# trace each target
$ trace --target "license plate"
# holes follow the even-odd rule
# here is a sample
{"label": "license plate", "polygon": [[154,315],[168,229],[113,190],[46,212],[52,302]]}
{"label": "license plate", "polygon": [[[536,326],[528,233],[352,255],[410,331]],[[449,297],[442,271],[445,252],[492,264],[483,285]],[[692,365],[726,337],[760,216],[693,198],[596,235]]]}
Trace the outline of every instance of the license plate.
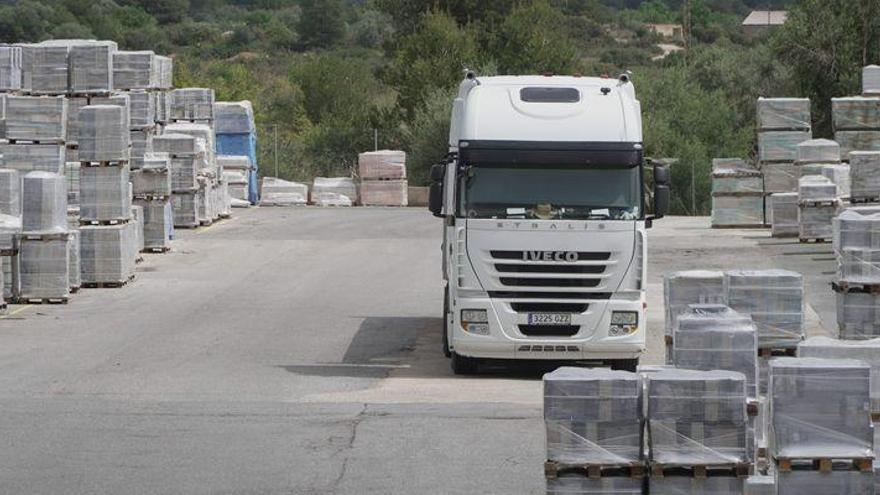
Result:
{"label": "license plate", "polygon": [[569,313],[528,313],[528,325],[571,325],[571,321],[572,315]]}

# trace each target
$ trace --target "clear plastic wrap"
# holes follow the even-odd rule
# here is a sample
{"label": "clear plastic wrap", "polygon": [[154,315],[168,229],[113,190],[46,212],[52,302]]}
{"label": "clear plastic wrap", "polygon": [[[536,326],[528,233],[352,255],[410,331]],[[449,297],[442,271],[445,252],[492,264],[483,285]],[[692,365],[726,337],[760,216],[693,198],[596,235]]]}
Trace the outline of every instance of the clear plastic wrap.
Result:
{"label": "clear plastic wrap", "polygon": [[131,172],[131,178],[134,196],[158,196],[169,197],[172,191],[171,170],[171,160],[167,153],[150,153],[145,156],[143,165],[140,169]]}
{"label": "clear plastic wrap", "polygon": [[199,225],[197,206],[196,192],[179,193],[175,192],[172,196],[173,223],[174,227],[195,227]]}
{"label": "clear plastic wrap", "polygon": [[25,173],[33,171],[42,171],[63,174],[65,161],[65,145],[55,144],[0,144],[0,151],[3,167],[16,170],[20,173]]}
{"label": "clear plastic wrap", "polygon": [[230,199],[230,206],[234,208],[248,208],[252,205],[248,200],[248,186],[245,184],[228,184],[228,192]]}
{"label": "clear plastic wrap", "polygon": [[777,473],[777,495],[874,495],[874,472],[846,471],[834,470],[827,472],[804,470]]}
{"label": "clear plastic wrap", "polygon": [[763,182],[761,172],[753,168],[749,167],[739,159],[731,159],[738,160],[738,164],[721,165],[713,160],[712,183],[712,193],[741,193],[748,192],[763,193]]}
{"label": "clear plastic wrap", "polygon": [[776,358],[770,361],[768,393],[770,397],[770,448],[776,458],[849,458],[873,456],[873,432],[870,417],[870,367],[862,361],[852,359]]}
{"label": "clear plastic wrap", "polygon": [[767,131],[758,133],[758,159],[762,162],[792,162],[798,159],[797,146],[800,143],[811,139],[811,133],[808,131]]}
{"label": "clear plastic wrap", "polygon": [[769,218],[771,226],[771,235],[774,237],[797,237],[799,233],[798,208],[798,193],[776,193],[769,196]]}
{"label": "clear plastic wrap", "polygon": [[67,100],[62,96],[20,96],[8,95],[6,99],[6,136],[8,140],[36,141],[45,142],[64,142],[66,136],[67,122]]}
{"label": "clear plastic wrap", "polygon": [[851,152],[856,151],[880,151],[880,130],[860,130],[858,131],[836,131],[834,135],[835,139],[841,146],[841,156],[846,160]]}
{"label": "clear plastic wrap", "polygon": [[361,182],[360,191],[360,203],[365,206],[408,206],[408,180],[366,180]]}
{"label": "clear plastic wrap", "polygon": [[127,92],[130,102],[130,112],[129,129],[147,129],[155,127],[155,100],[150,92],[142,90],[134,90]]}
{"label": "clear plastic wrap", "polygon": [[69,83],[68,72],[68,56],[69,46],[65,45],[29,44],[20,44],[22,51],[22,91],[33,94],[63,94],[67,92]]}
{"label": "clear plastic wrap", "polygon": [[860,292],[836,293],[836,310],[839,335],[840,339],[854,340],[873,339],[880,338],[880,294],[875,294]]}
{"label": "clear plastic wrap", "polygon": [[[215,167],[216,144],[214,132],[210,125],[195,123],[175,123],[165,126],[165,134],[180,134],[189,135],[197,139],[195,146],[197,150],[204,150],[207,166]],[[160,152],[166,150],[156,150]]]}
{"label": "clear plastic wrap", "polygon": [[769,193],[783,193],[796,192],[798,187],[798,179],[800,176],[800,170],[794,163],[788,162],[781,162],[777,163],[764,163],[761,167],[764,183],[764,192]]}
{"label": "clear plastic wrap", "polygon": [[638,375],[634,373],[597,368],[592,369],[568,367],[563,367],[543,376],[544,400],[544,418],[546,430],[547,459],[565,463],[612,464],[627,465],[640,462],[642,446],[642,424],[641,382]]}
{"label": "clear plastic wrap", "polygon": [[78,207],[80,203],[80,172],[81,164],[78,162],[67,162],[65,165],[65,176],[67,187],[68,208],[73,207]]}
{"label": "clear plastic wrap", "polygon": [[837,199],[837,186],[830,180],[826,177],[818,175],[810,175],[799,178],[798,198],[800,202],[833,201]]}
{"label": "clear plastic wrap", "polygon": [[151,51],[116,51],[113,55],[113,81],[115,89],[148,89],[155,88],[158,82],[154,78],[154,72],[156,69],[155,53]]}
{"label": "clear plastic wrap", "polygon": [[142,130],[131,130],[129,133],[131,145],[130,154],[131,156],[130,160],[131,168],[134,170],[142,168],[145,154],[152,153],[152,142],[154,135],[154,130],[150,129],[144,129]]}
{"label": "clear plastic wrap", "polygon": [[166,133],[159,135],[153,137],[153,151],[156,152],[166,153],[173,157],[192,157],[205,154],[205,142],[187,134],[168,132],[166,128]]}
{"label": "clear plastic wrap", "polygon": [[171,115],[171,120],[212,120],[214,117],[213,107],[214,109],[215,97],[214,90],[209,88],[180,88],[174,90],[172,102]]}
{"label": "clear plastic wrap", "polygon": [[[9,215],[0,213],[0,250],[7,251],[13,251],[17,250],[18,246],[17,240],[18,236],[22,231],[22,220],[20,216]],[[7,293],[6,298],[10,297]],[[11,271],[6,274],[10,275]]]}
{"label": "clear plastic wrap", "polygon": [[724,274],[719,271],[693,270],[668,273],[664,277],[665,335],[673,335],[676,317],[688,310],[689,305],[698,304],[725,304],[726,300],[724,285]]}
{"label": "clear plastic wrap", "polygon": [[752,196],[712,196],[711,224],[713,227],[736,226],[760,226],[764,224],[764,198],[762,194],[756,194]]}
{"label": "clear plastic wrap", "polygon": [[346,197],[351,200],[352,204],[356,203],[358,198],[356,185],[353,179],[345,177],[328,178],[320,177],[316,177],[313,182],[312,191],[313,196],[324,193],[331,193]]}
{"label": "clear plastic wrap", "polygon": [[173,157],[171,160],[171,174],[172,190],[178,192],[194,191],[198,186],[197,181],[198,170],[202,167],[202,159],[195,157]]}
{"label": "clear plastic wrap", "polygon": [[250,101],[241,101],[237,102],[215,102],[214,107],[215,131],[219,134],[240,134],[254,132],[255,130],[253,109]]}
{"label": "clear plastic wrap", "polygon": [[67,231],[67,196],[65,178],[61,175],[38,171],[29,173],[24,176],[22,184],[22,230],[27,233],[62,233]]}
{"label": "clear plastic wrap", "polygon": [[144,221],[143,232],[144,248],[151,249],[165,249],[169,247],[171,238],[173,234],[173,214],[170,199],[146,200],[148,199],[135,199],[134,202],[143,209]]}
{"label": "clear plastic wrap", "polygon": [[770,270],[730,270],[724,274],[724,283],[728,306],[739,313],[750,315],[758,331],[759,348],[782,348],[795,347],[804,337],[804,283],[802,274],[785,270],[772,269]]}
{"label": "clear plastic wrap", "polygon": [[850,172],[851,198],[880,198],[880,151],[854,151],[849,153],[850,165]]}
{"label": "clear plastic wrap", "polygon": [[818,336],[807,339],[798,346],[798,356],[802,358],[847,359],[859,360],[870,366],[870,391],[871,411],[880,412],[880,338],[874,338],[866,340],[840,340],[822,336]]}
{"label": "clear plastic wrap", "polygon": [[563,475],[546,481],[546,495],[642,495],[644,479],[625,476],[612,476],[596,478],[591,478],[578,473],[570,475]]}
{"label": "clear plastic wrap", "polygon": [[847,164],[826,164],[821,167],[821,174],[835,184],[838,197],[843,198],[849,198],[851,193],[850,176],[850,166]]}
{"label": "clear plastic wrap", "polygon": [[47,299],[66,298],[69,294],[70,285],[69,264],[69,242],[66,236],[36,239],[24,237],[20,240],[20,249],[18,257],[18,271],[16,284],[17,296],[22,299]]}
{"label": "clear plastic wrap", "polygon": [[68,250],[69,260],[69,283],[70,289],[77,289],[81,287],[82,283],[80,256],[80,234],[78,228],[71,228],[69,231],[69,246]]}
{"label": "clear plastic wrap", "polygon": [[743,491],[743,495],[776,495],[776,480],[774,475],[751,475],[744,482]]}
{"label": "clear plastic wrap", "polygon": [[750,317],[736,312],[724,305],[703,305],[697,304],[690,306],[676,318],[673,343],[673,362],[676,367],[695,370],[724,370],[740,372],[746,377],[747,383],[746,393],[748,397],[757,398],[757,336],[756,329]]}
{"label": "clear plastic wrap", "polygon": [[837,211],[837,205],[799,205],[799,239],[822,239],[827,240],[833,238],[832,221]]}
{"label": "clear plastic wrap", "polygon": [[880,97],[873,97],[853,96],[851,97],[840,97],[831,99],[832,107],[832,123],[834,131],[847,130],[873,130],[880,129]]}
{"label": "clear plastic wrap", "polygon": [[862,83],[863,95],[866,96],[880,95],[880,66],[876,65],[869,65],[862,68]]}
{"label": "clear plastic wrap", "polygon": [[70,92],[75,93],[107,93],[113,90],[113,55],[118,48],[116,43],[112,41],[79,41],[71,46],[69,54],[69,72]]}
{"label": "clear plastic wrap", "polygon": [[227,183],[237,185],[247,185],[248,181],[248,176],[249,174],[247,170],[237,169],[229,169],[223,171],[223,178]]}
{"label": "clear plastic wrap", "polygon": [[309,189],[307,185],[295,182],[292,182],[272,177],[264,177],[262,180],[262,187],[260,204],[266,206],[280,206],[303,205],[307,203],[307,199],[309,195]]}
{"label": "clear plastic wrap", "polygon": [[151,93],[154,96],[155,116],[157,123],[165,123],[169,122],[171,110],[171,97],[169,91],[156,91]]}
{"label": "clear plastic wrap", "polygon": [[802,129],[807,130],[811,128],[810,101],[806,98],[757,98],[757,108],[758,130],[785,129]]}
{"label": "clear plastic wrap", "polygon": [[397,150],[381,150],[377,151],[361,153],[358,157],[359,177],[362,179],[406,179],[406,152]]}
{"label": "clear plastic wrap", "polygon": [[80,214],[82,219],[88,221],[130,220],[131,212],[131,198],[129,185],[130,179],[130,172],[128,166],[90,166],[81,168],[80,175]]}
{"label": "clear plastic wrap", "polygon": [[131,106],[130,98],[128,93],[113,93],[115,94],[100,96],[90,96],[90,106],[106,105],[117,106],[124,109],[124,116],[123,120],[124,124],[124,128],[127,132],[130,120]]}
{"label": "clear plastic wrap", "polygon": [[650,461],[664,465],[725,465],[748,462],[746,400],[746,378],[740,373],[725,371],[701,371],[670,369],[644,375],[647,381],[646,394],[648,405],[648,447]]}
{"label": "clear plastic wrap", "polygon": [[[65,142],[69,145],[74,145],[78,144],[79,114],[80,110],[89,104],[89,99],[86,97],[67,97],[67,104],[66,137]],[[75,160],[67,160],[71,162]]]}
{"label": "clear plastic wrap", "polygon": [[21,88],[22,72],[22,55],[20,46],[4,45],[0,47],[0,91],[16,91]]}
{"label": "clear plastic wrap", "polygon": [[811,139],[797,144],[796,148],[797,154],[797,158],[796,162],[799,164],[818,163],[839,163],[841,159],[840,145],[834,141],[826,139]]}
{"label": "clear plastic wrap", "polygon": [[20,216],[22,212],[22,198],[21,194],[22,182],[22,177],[16,170],[10,169],[0,169],[0,214],[16,216]]}
{"label": "clear plastic wrap", "polygon": [[126,283],[133,274],[135,261],[133,256],[136,241],[135,232],[130,223],[125,224],[85,226],[80,227],[81,239],[81,259],[82,279],[84,283]]}
{"label": "clear plastic wrap", "polygon": [[744,479],[735,477],[724,477],[720,476],[699,478],[695,477],[675,476],[668,476],[664,477],[649,477],[649,487],[651,495],[742,495]]}
{"label": "clear plastic wrap", "polygon": [[248,156],[240,155],[218,155],[216,158],[219,169],[220,167],[224,172],[231,170],[242,171],[246,171],[252,168],[250,164],[250,160]]}
{"label": "clear plastic wrap", "polygon": [[155,61],[154,77],[156,86],[160,89],[171,89],[173,86],[172,79],[173,81],[173,60],[169,57],[157,55]]}
{"label": "clear plastic wrap", "polygon": [[130,159],[130,147],[131,143],[125,115],[125,109],[116,105],[90,105],[80,109],[78,134],[79,146],[79,160],[92,162],[111,161],[126,161]]}

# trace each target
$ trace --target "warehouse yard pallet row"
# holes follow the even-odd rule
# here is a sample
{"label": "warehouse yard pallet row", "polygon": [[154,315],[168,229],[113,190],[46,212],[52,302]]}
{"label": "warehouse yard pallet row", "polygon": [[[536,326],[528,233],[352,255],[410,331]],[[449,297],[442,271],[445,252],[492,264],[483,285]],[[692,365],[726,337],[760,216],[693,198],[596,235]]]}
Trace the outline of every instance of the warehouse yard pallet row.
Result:
{"label": "warehouse yard pallet row", "polygon": [[[163,253],[170,250],[175,226],[198,227],[230,216],[228,191],[221,161],[217,161],[215,126],[224,130],[245,126],[253,131],[253,111],[237,112],[249,102],[229,103],[214,101],[214,90],[203,88],[172,88],[172,60],[149,51],[121,52],[113,41],[77,40],[54,40],[33,44],[0,45],[0,257],[2,261],[3,298],[19,302],[64,303],[77,288],[120,287],[132,281],[142,252]],[[255,153],[250,153],[246,170],[256,171]],[[256,175],[247,175],[244,187],[255,189]],[[179,193],[186,199],[174,201]]]}

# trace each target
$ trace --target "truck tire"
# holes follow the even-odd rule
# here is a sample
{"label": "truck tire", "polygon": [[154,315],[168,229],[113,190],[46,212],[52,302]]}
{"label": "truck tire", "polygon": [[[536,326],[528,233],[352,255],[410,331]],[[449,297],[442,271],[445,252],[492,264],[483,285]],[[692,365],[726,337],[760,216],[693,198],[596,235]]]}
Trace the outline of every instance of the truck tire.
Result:
{"label": "truck tire", "polygon": [[472,375],[477,374],[478,368],[478,360],[473,358],[462,356],[453,351],[451,354],[451,366],[452,370],[455,375]]}
{"label": "truck tire", "polygon": [[445,357],[450,358],[452,355],[449,345],[449,321],[448,323],[449,307],[448,288],[444,288],[443,313],[443,330],[442,337],[443,353]]}
{"label": "truck tire", "polygon": [[622,359],[611,361],[610,366],[612,370],[618,370],[625,371],[636,372],[639,362],[639,358],[633,359]]}

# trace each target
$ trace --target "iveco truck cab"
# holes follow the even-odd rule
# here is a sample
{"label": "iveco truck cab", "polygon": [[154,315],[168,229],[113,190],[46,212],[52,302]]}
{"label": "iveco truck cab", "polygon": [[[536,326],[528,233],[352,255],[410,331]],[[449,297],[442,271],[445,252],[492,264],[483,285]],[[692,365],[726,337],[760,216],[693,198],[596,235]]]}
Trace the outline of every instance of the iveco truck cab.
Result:
{"label": "iveco truck cab", "polygon": [[482,360],[543,360],[593,363],[619,369],[634,369],[646,347],[646,300],[647,228],[664,213],[668,200],[668,173],[663,167],[653,167],[653,216],[647,216],[641,110],[629,74],[608,78],[565,76],[512,76],[480,77],[468,72],[453,103],[448,154],[443,163],[432,167],[429,207],[434,215],[443,219],[444,334],[443,349],[457,374],[473,374]]}

